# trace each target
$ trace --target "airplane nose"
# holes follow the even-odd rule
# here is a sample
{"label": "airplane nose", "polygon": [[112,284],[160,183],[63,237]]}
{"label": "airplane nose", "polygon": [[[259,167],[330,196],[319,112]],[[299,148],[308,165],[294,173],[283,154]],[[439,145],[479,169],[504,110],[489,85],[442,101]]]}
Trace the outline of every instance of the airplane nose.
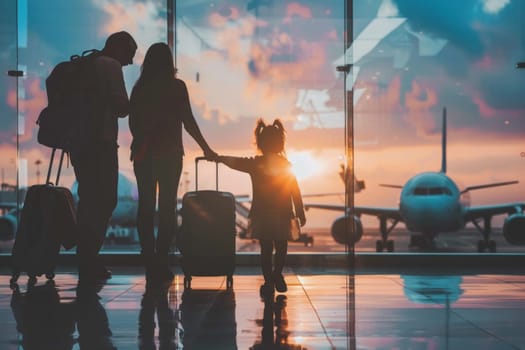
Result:
{"label": "airplane nose", "polygon": [[424,199],[413,200],[400,204],[400,212],[408,228],[414,231],[445,231],[449,229],[456,220],[457,212],[453,203],[444,203],[446,202],[435,200],[438,198],[422,198]]}
{"label": "airplane nose", "polygon": [[433,221],[436,216],[436,208],[432,206],[432,205],[428,203],[421,202],[419,203],[415,203],[407,205],[405,204],[402,211],[405,215],[405,217],[409,219],[413,219],[417,218],[419,220],[429,220]]}

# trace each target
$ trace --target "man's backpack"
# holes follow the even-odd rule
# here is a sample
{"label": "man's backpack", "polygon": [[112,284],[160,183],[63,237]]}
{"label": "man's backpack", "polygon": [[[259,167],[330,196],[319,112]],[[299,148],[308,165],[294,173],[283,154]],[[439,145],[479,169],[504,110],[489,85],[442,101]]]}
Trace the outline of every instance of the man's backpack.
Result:
{"label": "man's backpack", "polygon": [[56,65],[46,80],[46,87],[48,102],[48,106],[41,111],[37,121],[39,127],[37,139],[40,144],[50,147],[62,149],[67,151],[88,145],[89,141],[90,121],[93,117],[94,106],[96,101],[96,77],[93,60],[101,54],[98,50],[87,50],[80,55],[72,55],[69,61],[65,61]]}

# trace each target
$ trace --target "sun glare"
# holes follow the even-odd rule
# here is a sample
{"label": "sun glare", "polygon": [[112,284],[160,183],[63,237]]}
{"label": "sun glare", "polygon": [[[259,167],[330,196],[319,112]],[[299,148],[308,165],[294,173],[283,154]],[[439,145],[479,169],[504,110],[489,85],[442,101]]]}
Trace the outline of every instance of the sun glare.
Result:
{"label": "sun glare", "polygon": [[295,175],[299,181],[319,174],[321,173],[323,168],[321,161],[317,159],[308,151],[304,151],[300,152],[291,152],[287,153],[287,157],[292,164],[292,170]]}

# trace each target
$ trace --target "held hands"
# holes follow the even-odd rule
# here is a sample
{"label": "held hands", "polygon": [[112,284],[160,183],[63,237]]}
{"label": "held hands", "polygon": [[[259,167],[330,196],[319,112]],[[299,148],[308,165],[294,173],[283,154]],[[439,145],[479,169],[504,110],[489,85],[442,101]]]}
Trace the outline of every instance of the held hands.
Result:
{"label": "held hands", "polygon": [[210,161],[217,162],[219,157],[217,153],[215,152],[210,148],[204,150],[204,155],[206,159]]}

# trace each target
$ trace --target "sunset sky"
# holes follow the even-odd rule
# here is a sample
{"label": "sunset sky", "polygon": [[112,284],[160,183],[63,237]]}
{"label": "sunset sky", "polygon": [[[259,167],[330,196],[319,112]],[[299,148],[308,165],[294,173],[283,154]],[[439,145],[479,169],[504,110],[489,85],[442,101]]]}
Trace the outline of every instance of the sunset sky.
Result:
{"label": "sunset sky", "polygon": [[[252,134],[256,119],[261,117],[270,122],[277,117],[283,120],[287,129],[287,155],[293,161],[303,194],[344,191],[338,172],[345,156],[344,141],[344,76],[334,69],[339,63],[353,63],[353,70],[346,83],[354,92],[355,171],[358,178],[366,181],[366,189],[355,196],[356,205],[396,206],[400,191],[377,186],[381,183],[402,185],[418,171],[439,170],[441,159],[441,118],[443,106],[448,110],[448,173],[463,186],[519,179],[519,185],[480,190],[471,193],[472,205],[525,201],[525,70],[517,70],[514,64],[525,59],[525,3],[518,0],[468,0],[454,1],[366,0],[354,2],[353,46],[345,52],[344,1],[296,1],[255,1],[258,6],[248,9],[245,1],[177,1],[176,50],[177,75],[187,83],[194,113],[205,136],[216,151],[224,154],[255,155]],[[20,140],[21,184],[36,184],[36,159],[45,161],[40,167],[42,182],[50,151],[37,143],[35,121],[46,102],[45,79],[55,64],[87,49],[101,48],[107,35],[115,31],[127,30],[136,38],[139,48],[133,65],[123,69],[129,92],[140,73],[140,65],[149,44],[167,39],[165,1],[56,0],[46,1],[27,0],[27,12],[22,9],[19,33],[19,63],[27,73],[20,83],[18,101],[14,80],[5,80],[0,87],[4,102],[0,104],[0,164],[4,181],[14,183],[16,176],[16,105],[24,119]],[[221,167],[221,188],[239,194],[251,193],[248,176]],[[194,157],[200,153],[195,142],[186,137],[185,175],[180,190],[194,189]],[[133,179],[129,154],[130,135],[126,119],[121,121],[119,138],[121,171]],[[311,211],[308,215],[311,226],[328,226],[337,214]],[[3,42],[9,49],[1,58],[2,68],[9,69],[16,47]],[[214,185],[211,166],[203,166],[202,186]],[[343,196],[304,199],[343,204]],[[70,185],[74,180],[69,167],[64,173],[64,185]],[[371,219],[364,224],[375,226],[378,220]]]}

